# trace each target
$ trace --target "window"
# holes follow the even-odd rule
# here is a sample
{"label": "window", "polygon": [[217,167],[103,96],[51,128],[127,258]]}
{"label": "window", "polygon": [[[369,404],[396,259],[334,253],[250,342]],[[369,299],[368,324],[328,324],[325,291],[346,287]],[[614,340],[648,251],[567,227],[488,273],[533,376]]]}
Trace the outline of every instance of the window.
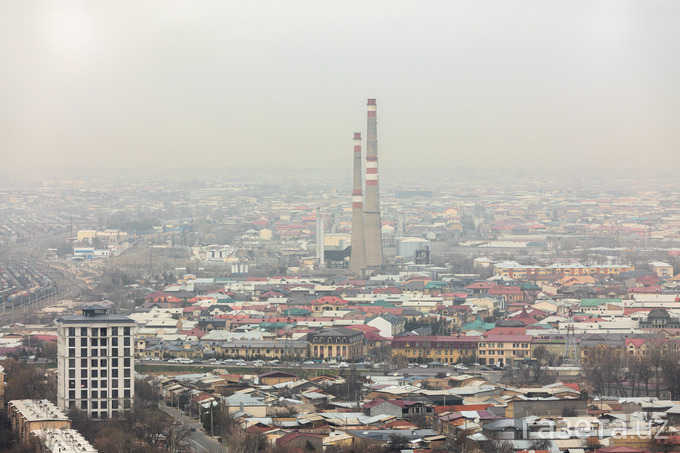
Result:
{"label": "window", "polygon": [[131,369],[128,368],[124,369],[124,377],[130,377],[130,370]]}
{"label": "window", "polygon": [[71,379],[73,380],[69,380],[69,389],[75,389],[76,383],[75,379]]}
{"label": "window", "polygon": [[113,336],[117,336],[118,334],[118,327],[112,327],[111,330],[111,335]]}
{"label": "window", "polygon": [[81,357],[86,357],[88,356],[87,349],[88,348],[81,348]]}
{"label": "window", "polygon": [[130,388],[130,386],[131,380],[129,379],[124,379],[124,388]]}
{"label": "window", "polygon": [[106,369],[102,369],[100,372],[101,377],[107,377],[107,371]]}
{"label": "window", "polygon": [[130,327],[124,327],[124,335],[129,336],[130,334]]}
{"label": "window", "polygon": [[126,398],[130,398],[130,391],[131,390],[127,389],[125,390],[124,391],[124,397]]}
{"label": "window", "polygon": [[69,368],[75,368],[76,363],[75,359],[69,359]]}
{"label": "window", "polygon": [[72,337],[76,335],[75,330],[75,328],[74,327],[70,327],[68,330],[68,335]]}
{"label": "window", "polygon": [[87,391],[85,390],[81,390],[81,399],[87,399]]}
{"label": "window", "polygon": [[69,357],[75,357],[75,348],[70,348],[69,351]]}
{"label": "window", "polygon": [[[99,413],[95,411],[91,412],[91,416],[94,420],[95,419],[99,418]],[[96,403],[97,402],[93,402],[93,407]]]}
{"label": "window", "polygon": [[86,347],[87,345],[87,339],[88,338],[85,337],[81,338],[80,346],[82,347]]}
{"label": "window", "polygon": [[[75,369],[70,369],[69,372],[69,378],[75,378]],[[73,388],[75,388],[74,386]]]}
{"label": "window", "polygon": [[119,369],[116,368],[112,369],[112,376],[113,378],[117,378],[118,376],[118,370]]}
{"label": "window", "polygon": [[118,407],[118,400],[114,400],[110,403],[112,403],[111,406],[112,409],[117,409]]}
{"label": "window", "polygon": [[96,338],[91,338],[90,341],[91,346],[98,346],[98,339]]}
{"label": "window", "polygon": [[98,377],[98,370],[91,370],[91,377],[96,377],[94,378]]}
{"label": "window", "polygon": [[124,337],[123,342],[124,346],[130,346],[130,337]]}
{"label": "window", "polygon": [[96,380],[92,380],[91,385],[92,388],[98,388],[98,381]]}
{"label": "window", "polygon": [[100,366],[102,367],[106,367],[107,365],[107,359],[101,359],[100,362]]}
{"label": "window", "polygon": [[91,367],[97,367],[98,363],[98,359],[91,359]]}
{"label": "window", "polygon": [[81,401],[81,410],[87,410],[88,406],[87,404],[87,400],[85,399]]}
{"label": "window", "polygon": [[100,341],[100,346],[104,347],[107,346],[107,338],[102,338]]}
{"label": "window", "polygon": [[69,399],[73,400],[74,399],[76,394],[75,390],[70,390],[69,393]]}
{"label": "window", "polygon": [[87,382],[87,380],[86,379],[82,379],[81,382],[81,388],[86,388],[88,387]]}
{"label": "window", "polygon": [[107,349],[103,348],[105,349],[100,349],[100,356],[106,356],[107,354]]}
{"label": "window", "polygon": [[107,388],[107,380],[103,379],[101,380],[100,381],[100,388]]}
{"label": "window", "polygon": [[81,369],[81,378],[85,378],[89,377],[87,375],[87,369]]}
{"label": "window", "polygon": [[70,338],[68,339],[69,345],[69,347],[75,347],[75,338]]}
{"label": "window", "polygon": [[94,337],[98,336],[98,328],[92,328],[91,331],[91,335]]}
{"label": "window", "polygon": [[[98,391],[92,391],[91,394],[91,398],[95,399],[98,398]],[[94,405],[93,403],[93,408],[97,408]]]}
{"label": "window", "polygon": [[95,357],[98,356],[98,350],[96,349],[92,349],[91,352],[91,356]]}
{"label": "window", "polygon": [[80,335],[83,336],[87,336],[87,329],[86,327],[82,327],[81,330]]}
{"label": "window", "polygon": [[[100,390],[100,398],[107,398],[107,392],[106,390],[102,390],[101,392]],[[103,409],[106,406],[102,406]],[[103,402],[102,404],[104,404]]]}
{"label": "window", "polygon": [[81,358],[81,367],[87,367],[87,359],[83,358],[82,360]]}
{"label": "window", "polygon": [[100,330],[100,334],[103,338],[104,337],[107,335],[107,329],[105,328],[101,328]]}
{"label": "window", "polygon": [[112,339],[112,344],[110,344],[114,347],[117,347],[118,345],[118,339],[119,338],[115,337],[113,338]]}
{"label": "window", "polygon": [[124,361],[124,367],[130,367],[130,358],[125,358]]}
{"label": "window", "polygon": [[[112,348],[111,351],[111,356],[118,356],[118,348]],[[116,366],[118,365],[114,365],[112,366]],[[112,359],[115,360],[117,359]]]}
{"label": "window", "polygon": [[124,348],[124,352],[123,355],[126,356],[130,356],[130,348]]}
{"label": "window", "polygon": [[118,391],[117,389],[113,389],[112,392],[112,398],[118,398],[119,394],[118,396]]}

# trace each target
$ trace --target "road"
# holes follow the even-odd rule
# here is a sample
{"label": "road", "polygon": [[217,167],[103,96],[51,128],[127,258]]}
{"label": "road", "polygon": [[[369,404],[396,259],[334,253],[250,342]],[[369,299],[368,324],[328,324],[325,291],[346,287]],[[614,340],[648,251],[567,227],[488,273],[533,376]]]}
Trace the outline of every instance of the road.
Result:
{"label": "road", "polygon": [[159,408],[177,420],[181,421],[183,425],[189,428],[194,428],[197,430],[190,432],[188,442],[192,452],[203,453],[221,453],[224,451],[223,446],[210,436],[205,433],[201,430],[202,424],[196,420],[185,415],[175,408],[159,404]]}

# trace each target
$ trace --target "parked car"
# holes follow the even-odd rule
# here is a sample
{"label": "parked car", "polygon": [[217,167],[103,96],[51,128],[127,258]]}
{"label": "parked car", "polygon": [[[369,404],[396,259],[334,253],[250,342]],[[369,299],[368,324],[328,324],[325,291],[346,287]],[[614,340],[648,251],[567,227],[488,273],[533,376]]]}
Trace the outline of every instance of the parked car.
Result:
{"label": "parked car", "polygon": [[247,363],[244,361],[240,361],[235,364],[238,366],[247,366]]}

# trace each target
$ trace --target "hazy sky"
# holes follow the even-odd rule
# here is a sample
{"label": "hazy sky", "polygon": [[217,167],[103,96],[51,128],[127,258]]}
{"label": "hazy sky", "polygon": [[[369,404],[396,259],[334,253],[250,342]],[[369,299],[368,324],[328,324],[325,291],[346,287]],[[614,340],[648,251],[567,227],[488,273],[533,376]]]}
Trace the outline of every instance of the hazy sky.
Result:
{"label": "hazy sky", "polygon": [[264,168],[325,167],[351,172],[352,133],[366,130],[366,98],[377,97],[380,167],[385,169],[466,166],[563,167],[669,168],[680,165],[680,1],[631,1],[451,1],[223,1],[22,1],[0,0],[0,169],[10,170],[134,166],[199,167],[260,166]]}

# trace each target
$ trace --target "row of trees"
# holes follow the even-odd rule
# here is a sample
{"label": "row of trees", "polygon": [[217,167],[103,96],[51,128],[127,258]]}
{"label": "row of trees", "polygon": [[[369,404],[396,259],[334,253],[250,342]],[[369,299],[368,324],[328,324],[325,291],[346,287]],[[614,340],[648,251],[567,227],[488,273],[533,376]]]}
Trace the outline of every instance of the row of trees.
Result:
{"label": "row of trees", "polygon": [[583,372],[594,393],[607,396],[635,397],[640,396],[654,396],[660,399],[666,391],[672,400],[680,398],[680,355],[667,349],[665,341],[658,338],[648,338],[645,344],[645,355],[626,355],[623,350],[612,351],[606,348],[591,350],[587,361],[582,364]]}

